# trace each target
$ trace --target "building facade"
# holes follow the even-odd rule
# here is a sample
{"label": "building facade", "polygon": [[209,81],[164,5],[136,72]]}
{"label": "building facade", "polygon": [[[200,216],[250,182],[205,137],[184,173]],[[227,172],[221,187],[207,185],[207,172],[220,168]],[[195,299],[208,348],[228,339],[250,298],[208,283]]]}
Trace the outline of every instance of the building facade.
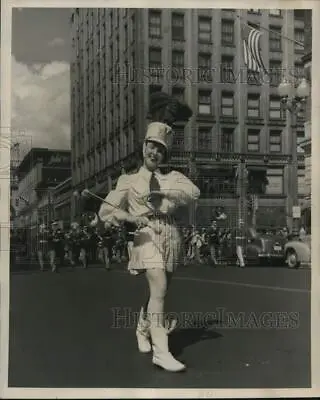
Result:
{"label": "building facade", "polygon": [[56,150],[44,148],[32,148],[26,155],[16,169],[16,174],[18,178],[18,188],[15,197],[15,205],[16,209],[15,226],[19,229],[25,229],[28,233],[28,239],[31,244],[28,248],[33,249],[35,236],[37,231],[36,229],[39,223],[44,223],[48,224],[54,217],[54,200],[53,191],[56,186],[67,179],[71,174],[71,152],[68,150]]}
{"label": "building facade", "polygon": [[[283,36],[303,41],[304,19],[293,10],[179,9],[75,9],[71,17],[73,50],[71,69],[72,185],[77,191],[86,187],[104,196],[112,188],[122,170],[130,171],[138,165],[138,154],[147,124],[146,116],[151,92],[162,90],[186,101],[195,113],[187,125],[176,125],[172,146],[171,165],[186,173],[190,172],[190,159],[194,177],[203,194],[198,207],[198,221],[207,221],[213,207],[221,205],[232,207],[237,204],[237,168],[240,162],[245,162],[249,184],[255,186],[258,196],[257,224],[263,225],[268,222],[286,224],[291,212],[288,206],[289,182],[288,161],[290,157],[291,136],[285,113],[282,109],[277,89],[284,72],[293,79],[299,79],[303,72],[301,58],[303,50]],[[262,29],[261,52],[270,76],[266,82],[247,72],[243,65],[242,21]],[[299,170],[300,194],[304,195],[304,157],[300,153]],[[298,124],[298,136],[301,141],[304,137],[304,119],[300,118]],[[73,215],[81,213],[74,200],[72,210]]]}
{"label": "building facade", "polygon": [[53,190],[53,200],[54,204],[53,207],[54,219],[58,220],[63,222],[64,226],[70,225],[71,219],[71,208],[72,186],[72,179],[70,175],[66,180],[57,185]]}
{"label": "building facade", "polygon": [[[309,199],[311,196],[311,123],[312,119],[311,110],[311,97],[310,95],[306,102],[305,129],[305,138],[301,143],[301,147],[305,150],[306,186],[306,197]],[[312,81],[311,77],[312,71],[312,10],[305,10],[305,53],[302,59],[305,71],[306,80],[307,79],[311,87]]]}

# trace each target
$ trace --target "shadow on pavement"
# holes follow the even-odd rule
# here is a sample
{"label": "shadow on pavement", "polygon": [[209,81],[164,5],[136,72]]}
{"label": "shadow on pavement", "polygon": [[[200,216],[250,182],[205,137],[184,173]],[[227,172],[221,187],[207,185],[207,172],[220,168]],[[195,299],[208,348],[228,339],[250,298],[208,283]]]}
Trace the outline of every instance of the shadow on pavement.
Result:
{"label": "shadow on pavement", "polygon": [[222,322],[218,320],[203,320],[195,319],[188,327],[184,328],[177,329],[170,334],[169,338],[169,342],[170,350],[174,356],[178,356],[182,354],[184,349],[189,346],[193,345],[199,342],[206,340],[212,340],[224,336],[212,330],[213,327],[217,327]]}

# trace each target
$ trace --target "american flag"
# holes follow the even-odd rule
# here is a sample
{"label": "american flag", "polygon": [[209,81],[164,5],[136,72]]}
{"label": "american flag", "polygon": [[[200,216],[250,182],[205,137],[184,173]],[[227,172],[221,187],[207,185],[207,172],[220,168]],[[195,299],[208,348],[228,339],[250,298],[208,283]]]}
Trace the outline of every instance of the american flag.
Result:
{"label": "american flag", "polygon": [[[259,43],[262,33],[258,30],[254,28],[250,27],[249,33],[243,37],[244,60],[245,66],[246,64],[248,70],[262,73],[267,74],[267,71],[263,62],[262,56],[261,56],[259,47]],[[241,32],[245,33],[245,29]]]}

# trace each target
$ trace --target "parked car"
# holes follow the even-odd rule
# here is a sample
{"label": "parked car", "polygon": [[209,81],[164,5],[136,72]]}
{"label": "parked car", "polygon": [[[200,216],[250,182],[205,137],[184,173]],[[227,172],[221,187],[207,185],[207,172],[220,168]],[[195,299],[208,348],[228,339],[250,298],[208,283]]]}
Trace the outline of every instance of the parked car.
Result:
{"label": "parked car", "polygon": [[303,240],[296,238],[287,242],[284,248],[285,261],[289,268],[310,267],[311,265],[311,235],[306,235]]}
{"label": "parked car", "polygon": [[248,237],[248,241],[246,251],[246,264],[252,264],[256,265],[269,264],[274,263],[278,265],[285,265],[284,248],[286,240],[283,236],[276,235],[274,234],[272,235],[257,233],[251,229],[251,233]]}

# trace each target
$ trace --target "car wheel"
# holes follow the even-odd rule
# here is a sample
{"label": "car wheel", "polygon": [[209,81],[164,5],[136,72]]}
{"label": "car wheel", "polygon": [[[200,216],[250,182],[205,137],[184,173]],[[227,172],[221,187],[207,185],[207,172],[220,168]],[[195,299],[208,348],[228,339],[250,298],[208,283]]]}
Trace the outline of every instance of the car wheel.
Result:
{"label": "car wheel", "polygon": [[297,254],[295,250],[288,250],[287,254],[286,255],[286,261],[289,268],[299,268],[300,264]]}

